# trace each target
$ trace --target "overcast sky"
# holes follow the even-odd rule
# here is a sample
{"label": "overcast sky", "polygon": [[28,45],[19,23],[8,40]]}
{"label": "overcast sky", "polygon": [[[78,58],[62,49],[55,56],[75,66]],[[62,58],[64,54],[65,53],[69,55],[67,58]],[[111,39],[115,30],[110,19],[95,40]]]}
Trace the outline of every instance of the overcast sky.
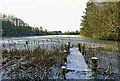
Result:
{"label": "overcast sky", "polygon": [[27,23],[32,26],[36,26],[38,27],[42,26],[44,29],[48,29],[50,31],[57,30],[66,31],[70,30],[69,31],[79,30],[80,26],[80,20],[84,10],[86,6],[86,2],[89,0],[0,0],[0,12],[3,13],[8,14],[12,14],[21,19]]}

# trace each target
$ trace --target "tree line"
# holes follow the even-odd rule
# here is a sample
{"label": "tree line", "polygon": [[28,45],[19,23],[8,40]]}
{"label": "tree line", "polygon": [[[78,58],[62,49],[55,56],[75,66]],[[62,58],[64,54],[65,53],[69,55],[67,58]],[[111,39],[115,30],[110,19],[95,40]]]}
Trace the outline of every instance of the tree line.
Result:
{"label": "tree line", "polygon": [[84,36],[100,39],[107,40],[120,40],[120,1],[118,2],[94,2],[91,1],[87,2],[87,9],[86,7],[84,14],[86,14],[82,16],[81,24],[82,28],[80,30],[80,34]]}
{"label": "tree line", "polygon": [[43,27],[36,27],[28,26],[30,25],[24,22],[24,21],[19,18],[18,18],[13,15],[8,15],[8,16],[4,14],[3,14],[1,18],[0,19],[2,22],[2,31],[1,29],[2,33],[2,36],[29,36],[33,35],[31,36],[38,35],[52,35],[56,34],[57,35],[63,33],[60,31],[54,31],[48,32],[48,30],[47,29],[43,29]]}
{"label": "tree line", "polygon": [[81,32],[77,30],[75,31],[70,31],[72,32],[68,31],[65,31],[64,35],[79,35],[80,33]]}

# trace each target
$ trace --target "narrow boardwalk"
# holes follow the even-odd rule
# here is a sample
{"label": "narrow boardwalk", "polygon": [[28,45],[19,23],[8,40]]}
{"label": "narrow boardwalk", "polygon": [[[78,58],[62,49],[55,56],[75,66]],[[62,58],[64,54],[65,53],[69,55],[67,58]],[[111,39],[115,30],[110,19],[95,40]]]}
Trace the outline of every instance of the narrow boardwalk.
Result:
{"label": "narrow boardwalk", "polygon": [[70,48],[70,53],[67,58],[68,62],[67,65],[67,69],[70,70],[72,70],[66,74],[66,78],[69,79],[89,79],[91,75],[90,70],[89,68],[88,70],[88,67],[85,61],[83,56],[82,55],[79,51],[77,47],[72,47],[74,48]]}

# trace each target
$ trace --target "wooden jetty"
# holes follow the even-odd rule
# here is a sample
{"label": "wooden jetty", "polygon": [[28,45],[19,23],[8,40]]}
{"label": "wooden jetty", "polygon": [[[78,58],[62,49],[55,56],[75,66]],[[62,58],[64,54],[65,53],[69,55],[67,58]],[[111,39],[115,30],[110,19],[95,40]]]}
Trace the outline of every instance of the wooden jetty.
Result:
{"label": "wooden jetty", "polygon": [[[72,71],[87,72],[89,71],[90,73],[90,71],[94,73],[96,77],[98,75],[103,75],[107,76],[106,79],[112,76],[112,72],[109,70],[102,67],[100,67],[98,62],[100,61],[98,59],[100,58],[97,58],[94,54],[92,55],[87,54],[85,48],[85,44],[81,45],[79,42],[78,47],[72,47],[71,49],[69,45],[67,51],[70,51],[68,52],[64,51],[67,53],[68,53],[66,59],[67,57],[67,65],[63,68],[64,70],[63,71],[67,73],[67,72]],[[73,77],[70,75],[74,74],[72,73],[73,74],[68,74],[68,77]],[[91,76],[93,75],[88,75]],[[88,78],[87,76],[86,78]]]}

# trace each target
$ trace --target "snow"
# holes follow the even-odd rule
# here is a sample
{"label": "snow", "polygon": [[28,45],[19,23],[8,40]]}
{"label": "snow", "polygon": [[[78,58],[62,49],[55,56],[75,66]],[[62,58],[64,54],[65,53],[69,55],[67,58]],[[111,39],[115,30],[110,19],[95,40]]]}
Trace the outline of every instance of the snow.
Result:
{"label": "snow", "polygon": [[67,53],[67,51],[65,50],[62,52]]}
{"label": "snow", "polygon": [[[75,72],[71,72],[67,73],[66,78],[69,79],[79,79],[77,80],[81,79],[87,79],[85,80],[89,79],[94,79],[92,76],[93,73],[91,72],[85,72],[73,71]],[[84,80],[83,80],[83,81],[84,81]]]}
{"label": "snow", "polygon": [[66,69],[66,67],[64,66],[62,66],[62,69]]}
{"label": "snow", "polygon": [[7,43],[9,42],[6,40],[0,40],[0,44]]}
{"label": "snow", "polygon": [[93,57],[91,58],[97,60],[99,58],[95,57]]}

